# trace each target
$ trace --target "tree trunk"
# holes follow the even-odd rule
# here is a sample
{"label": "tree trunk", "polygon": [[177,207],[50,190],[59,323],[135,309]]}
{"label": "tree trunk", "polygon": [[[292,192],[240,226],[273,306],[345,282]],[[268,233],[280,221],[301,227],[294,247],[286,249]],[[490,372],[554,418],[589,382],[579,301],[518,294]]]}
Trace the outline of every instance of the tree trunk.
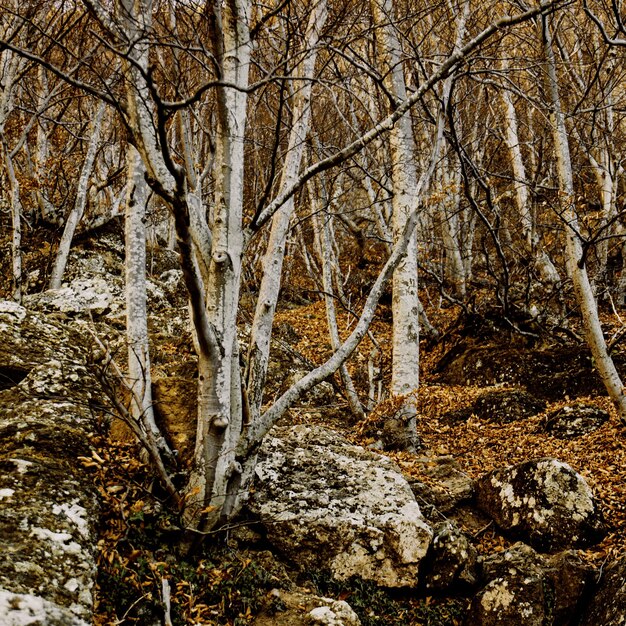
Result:
{"label": "tree trunk", "polygon": [[60,289],[71,247],[72,240],[77,226],[84,212],[88,194],[88,184],[92,173],[99,144],[102,122],[105,110],[105,102],[100,102],[92,124],[89,129],[91,135],[85,160],[82,168],[77,187],[75,203],[67,219],[61,239],[49,283],[49,289]]}
{"label": "tree trunk", "polygon": [[202,349],[199,355],[199,410],[194,462],[187,490],[186,522],[197,529],[210,528],[236,514],[241,504],[241,494],[230,491],[238,488],[242,470],[235,460],[235,451],[242,429],[242,398],[237,331],[237,318],[243,245],[242,219],[244,179],[244,139],[247,111],[247,88],[251,46],[249,35],[249,3],[244,0],[228,0],[219,7],[215,5],[212,37],[215,57],[220,65],[222,80],[239,88],[221,87],[216,90],[218,127],[215,162],[221,166],[216,173],[216,187],[212,235],[212,251],[206,289],[206,318],[215,335],[217,347],[209,353]]}
{"label": "tree trunk", "polygon": [[156,444],[159,450],[166,456],[173,457],[155,421],[153,406],[147,319],[145,217],[147,198],[147,185],[144,178],[145,170],[139,155],[134,148],[129,147],[128,158],[128,190],[125,223],[125,246],[126,308],[128,355],[128,386],[131,392],[130,405],[131,416],[143,427],[147,434]]}
{"label": "tree trunk", "polygon": [[[391,393],[395,396],[404,397],[401,407],[385,427],[397,446],[413,451],[417,445],[416,418],[416,394],[419,384],[419,313],[417,271],[417,234],[413,232],[408,242],[405,256],[394,271],[392,282],[392,312],[393,320]],[[405,228],[408,217],[418,202],[418,181],[415,166],[415,148],[410,113],[406,112],[391,128],[389,140],[393,191],[392,237],[395,242]],[[407,98],[401,47],[394,26],[394,6],[391,0],[374,0],[372,4],[375,22],[380,27],[379,52],[389,70],[388,77],[388,88],[395,98],[401,101]]]}
{"label": "tree trunk", "polygon": [[[331,242],[329,222],[331,218],[330,214],[326,212],[330,205],[326,188],[319,195],[309,182],[309,196],[312,204],[314,225],[320,251],[320,260],[322,268],[322,276],[327,322],[332,350],[338,351],[341,344],[336,315],[332,273],[332,259],[333,249]],[[356,419],[365,419],[365,413],[345,363],[340,366],[339,371],[350,410]],[[326,206],[322,206],[322,203],[317,201],[318,196],[322,198]]]}
{"label": "tree trunk", "polygon": [[526,172],[521,151],[517,120],[517,116],[510,92],[503,88],[501,93],[504,105],[506,129],[505,138],[511,161],[514,179],[516,203],[522,226],[523,239],[526,252],[534,262],[541,280],[551,286],[557,285],[561,280],[558,272],[546,252],[539,247],[539,239],[535,230],[527,184]]}
{"label": "tree trunk", "polygon": [[0,142],[4,157],[5,167],[9,184],[9,191],[12,225],[12,276],[13,280],[12,297],[19,305],[22,299],[22,269],[21,236],[22,209],[20,195],[20,185],[15,173],[14,164],[5,133],[6,124],[13,105],[13,95],[16,77],[23,63],[22,59],[8,51],[1,51],[0,58],[2,89],[0,93]]}
{"label": "tree trunk", "polygon": [[[260,415],[263,398],[263,391],[269,358],[270,344],[274,315],[280,289],[282,270],[289,224],[295,208],[294,198],[292,197],[274,214],[266,253],[263,260],[263,273],[251,332],[250,345],[248,357],[247,382],[248,398],[253,420]],[[294,72],[295,77],[303,79],[304,83],[297,82],[295,88],[292,122],[285,162],[281,177],[280,190],[285,189],[297,179],[300,170],[305,142],[308,131],[311,111],[310,103],[312,84],[317,56],[317,44],[327,16],[326,0],[318,0],[311,13],[304,39],[306,46],[310,51]]]}
{"label": "tree trunk", "polygon": [[598,314],[597,305],[584,263],[583,252],[580,239],[578,222],[575,207],[574,185],[567,132],[561,105],[552,40],[547,18],[541,17],[541,33],[546,63],[547,86],[550,99],[552,134],[556,152],[559,183],[561,215],[565,225],[565,249],[567,268],[574,285],[575,294],[580,308],[587,341],[594,359],[594,363],[611,399],[617,410],[621,420],[626,424],[626,398],[622,382],[607,348]]}

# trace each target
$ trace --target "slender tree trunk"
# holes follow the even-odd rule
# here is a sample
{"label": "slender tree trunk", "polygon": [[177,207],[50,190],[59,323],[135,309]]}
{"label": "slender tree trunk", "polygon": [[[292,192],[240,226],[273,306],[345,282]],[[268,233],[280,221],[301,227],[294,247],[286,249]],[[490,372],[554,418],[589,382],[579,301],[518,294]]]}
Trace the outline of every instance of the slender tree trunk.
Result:
{"label": "slender tree trunk", "polygon": [[[261,283],[252,327],[248,360],[247,383],[248,397],[253,419],[260,415],[269,356],[271,335],[275,311],[279,293],[286,242],[291,218],[295,208],[295,198],[291,197],[276,213],[273,218],[267,250],[263,260],[263,277]],[[327,16],[326,0],[318,0],[311,13],[305,36],[305,43],[310,52],[294,73],[305,81],[301,83],[297,82],[295,88],[292,122],[287,151],[280,184],[281,191],[293,183],[297,178],[300,170],[305,142],[309,127],[311,89],[317,55],[317,44]]]}
{"label": "slender tree trunk", "polygon": [[220,65],[223,80],[240,88],[222,87],[216,91],[218,127],[216,162],[221,168],[216,174],[216,192],[213,218],[212,249],[206,286],[207,322],[214,331],[219,349],[199,354],[199,409],[194,462],[187,490],[186,520],[191,526],[198,528],[211,527],[235,514],[241,505],[239,489],[243,468],[235,461],[234,454],[243,426],[243,410],[237,332],[237,322],[243,241],[244,138],[247,112],[247,88],[251,46],[249,35],[249,3],[244,0],[229,0],[214,8],[214,31],[212,35],[216,59]]}
{"label": "slender tree trunk", "polygon": [[147,319],[146,274],[146,234],[145,223],[146,205],[148,197],[143,164],[135,148],[129,147],[128,158],[128,189],[125,222],[125,246],[126,308],[128,355],[128,386],[131,392],[130,405],[130,414],[146,430],[161,452],[167,456],[173,456],[155,422],[153,407]]}
{"label": "slender tree trunk", "polygon": [[23,294],[22,285],[22,257],[21,244],[22,232],[21,228],[22,214],[22,207],[20,197],[20,187],[19,182],[16,176],[12,158],[4,141],[3,145],[5,156],[5,163],[9,184],[9,191],[11,202],[12,234],[12,242],[11,246],[12,254],[12,275],[13,281],[12,297],[15,302],[21,303]]}
{"label": "slender tree trunk", "polygon": [[555,144],[560,193],[561,216],[565,225],[565,249],[567,268],[574,285],[574,289],[581,312],[586,338],[594,359],[594,363],[611,399],[615,406],[622,421],[626,423],[626,397],[622,382],[607,348],[598,314],[597,305],[584,263],[583,252],[580,239],[578,222],[575,207],[574,185],[567,132],[561,105],[552,40],[547,18],[541,17],[541,33],[546,62],[547,86],[550,99],[552,136]]}
{"label": "slender tree trunk", "polygon": [[78,183],[75,202],[66,222],[49,282],[49,289],[57,289],[61,287],[62,280],[68,260],[72,242],[76,228],[84,212],[88,195],[88,185],[92,173],[99,144],[103,118],[105,110],[105,102],[100,102],[92,124],[90,128],[90,139],[87,152]]}
{"label": "slender tree trunk", "polygon": [[[396,445],[413,451],[417,444],[416,419],[416,394],[419,384],[419,310],[417,272],[417,239],[414,231],[408,243],[405,256],[394,271],[392,282],[392,312],[393,320],[391,393],[396,396],[405,396],[402,407],[385,426],[389,438]],[[418,204],[418,181],[415,166],[415,149],[410,112],[406,112],[391,129],[389,139],[393,192],[392,237],[395,242],[404,230],[409,215]],[[388,75],[389,90],[399,101],[406,99],[406,88],[400,43],[395,30],[394,6],[391,0],[374,0],[372,4],[375,22],[380,29],[380,53],[386,65],[391,68]]]}
{"label": "slender tree trunk", "polygon": [[560,277],[554,265],[545,251],[539,248],[539,239],[535,231],[530,198],[527,185],[526,170],[524,165],[520,143],[517,120],[517,116],[510,92],[505,89],[501,91],[505,112],[505,121],[506,129],[505,138],[511,161],[514,178],[516,203],[522,226],[522,231],[526,252],[533,260],[542,281],[553,287],[560,282]]}
{"label": "slender tree trunk", "polygon": [[0,90],[0,142],[4,157],[5,168],[9,184],[9,191],[12,225],[12,242],[11,246],[12,256],[12,297],[17,303],[21,303],[22,297],[22,268],[21,235],[22,211],[19,182],[16,176],[12,155],[5,134],[5,127],[13,105],[13,95],[16,77],[23,63],[22,59],[8,51],[1,51],[0,56],[0,78],[2,82],[2,90]]}
{"label": "slender tree trunk", "polygon": [[440,202],[440,211],[442,241],[446,256],[445,267],[445,275],[453,290],[454,295],[462,299],[466,298],[466,278],[460,243],[460,223],[459,216],[461,200],[461,186],[460,176],[448,159],[442,159],[442,184],[447,191],[447,198]]}
{"label": "slender tree trunk", "polygon": [[[332,257],[333,249],[331,242],[329,222],[331,218],[329,214],[325,212],[320,202],[317,201],[318,195],[310,182],[309,184],[309,196],[311,200],[313,212],[314,226],[319,244],[324,296],[326,309],[326,315],[331,345],[333,351],[339,350],[341,343],[337,322],[332,272]],[[366,416],[345,362],[340,366],[339,371],[350,410],[356,419],[362,419]],[[326,209],[330,205],[325,188],[319,196],[325,201]]]}

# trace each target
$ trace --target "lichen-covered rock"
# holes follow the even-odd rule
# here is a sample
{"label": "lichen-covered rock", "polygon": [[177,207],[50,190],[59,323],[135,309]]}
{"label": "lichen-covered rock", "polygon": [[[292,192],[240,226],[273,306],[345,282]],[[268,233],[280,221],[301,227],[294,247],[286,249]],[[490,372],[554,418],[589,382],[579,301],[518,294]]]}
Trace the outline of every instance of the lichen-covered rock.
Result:
{"label": "lichen-covered rock", "polygon": [[626,622],[626,556],[607,567],[600,581],[599,587],[583,615],[580,626],[623,626]]}
{"label": "lichen-covered rock", "polygon": [[573,403],[562,407],[548,414],[543,429],[546,432],[558,438],[565,439],[569,439],[579,437],[592,432],[601,427],[609,418],[609,414],[605,411],[593,405],[582,403]]}
{"label": "lichen-covered rock", "polygon": [[38,596],[29,594],[17,594],[0,589],[0,623],[4,626],[85,626],[89,623],[79,618],[69,610],[47,601]]}
{"label": "lichen-covered rock", "polygon": [[526,576],[522,578],[517,577],[503,578],[497,578],[489,582],[474,599],[471,606],[465,622],[467,626],[544,626],[551,623],[545,621],[544,608],[546,604],[542,580],[535,576]]}
{"label": "lichen-covered rock", "polygon": [[552,551],[564,548],[592,545],[600,540],[605,532],[603,517],[598,504],[584,478],[568,465],[553,458],[541,458],[490,472],[477,480],[477,500],[479,508],[494,520],[500,528],[522,539],[537,549],[545,551]]}
{"label": "lichen-covered rock", "polygon": [[319,427],[297,426],[286,429],[275,429],[262,445],[256,472],[257,478],[250,505],[265,527],[269,541],[302,569],[328,569],[336,579],[343,580],[356,576],[390,587],[411,587],[417,584],[419,565],[426,553],[432,536],[432,530],[425,521],[408,485],[393,461],[352,445],[336,433]]}
{"label": "lichen-covered rock", "polygon": [[574,551],[567,551],[548,557],[539,554],[527,545],[520,543],[507,550],[483,558],[480,567],[484,587],[473,600],[467,623],[476,626],[499,624],[510,626],[525,626],[529,624],[540,624],[544,626],[564,626],[576,623],[582,603],[592,583],[594,570]]}
{"label": "lichen-covered rock", "polygon": [[[440,374],[440,380],[449,384],[487,386],[502,384],[518,386],[523,388],[535,398],[555,399],[607,394],[601,380],[593,365],[589,350],[581,346],[562,346],[549,349],[529,349],[509,342],[501,343],[501,332],[497,340],[487,343],[483,341],[476,343],[471,340],[467,340],[453,346],[442,358],[434,370]],[[613,357],[619,370],[623,362],[622,357],[618,353]]]}
{"label": "lichen-covered rock", "polygon": [[[25,375],[0,391],[0,555],[0,588],[6,611],[1,624],[78,624],[90,621],[95,570],[94,552],[98,504],[92,482],[79,461],[80,457],[93,457],[88,434],[93,430],[89,389],[94,387],[85,364],[86,352],[85,343],[77,332],[72,335],[53,322],[44,320],[11,303],[0,303],[0,371],[20,369]],[[30,613],[35,617],[30,621],[25,621]],[[38,621],[40,613],[49,616]]]}
{"label": "lichen-covered rock", "polygon": [[292,591],[273,589],[268,596],[266,606],[259,616],[255,618],[252,626],[361,626],[361,621],[347,602],[313,595],[305,590],[292,590]]}
{"label": "lichen-covered rock", "polygon": [[423,580],[426,588],[433,591],[449,591],[456,592],[461,591],[476,584],[476,571],[477,551],[467,538],[453,522],[447,521],[441,523],[434,527],[434,536],[430,549],[426,558],[423,562]]}
{"label": "lichen-covered rock", "polygon": [[360,626],[361,622],[356,614],[348,604],[344,601],[331,601],[328,606],[317,607],[309,612],[308,616],[308,620],[311,625],[328,626]]}
{"label": "lichen-covered rock", "polygon": [[101,277],[78,279],[57,289],[50,289],[43,292],[28,295],[24,297],[24,304],[30,309],[46,313],[51,312],[59,312],[69,314],[78,314],[88,312],[100,315],[119,310],[121,299],[116,299],[107,280]]}

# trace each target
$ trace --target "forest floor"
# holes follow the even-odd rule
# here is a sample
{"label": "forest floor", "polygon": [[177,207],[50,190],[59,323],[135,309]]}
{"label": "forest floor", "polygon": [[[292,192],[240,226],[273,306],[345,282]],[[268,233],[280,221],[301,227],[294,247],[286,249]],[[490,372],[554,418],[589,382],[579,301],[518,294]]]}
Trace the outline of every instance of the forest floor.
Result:
{"label": "forest floor", "polygon": [[[266,543],[251,551],[237,549],[237,543],[213,543],[202,557],[186,565],[190,571],[181,571],[181,563],[161,544],[168,541],[170,521],[157,503],[149,470],[139,462],[133,446],[103,441],[102,455],[107,462],[97,467],[102,492],[109,502],[100,548],[101,586],[98,622],[101,626],[119,623],[140,623],[143,618],[135,609],[149,598],[158,601],[161,578],[168,577],[175,582],[172,602],[181,623],[248,625],[267,600],[268,590],[284,581],[283,565],[276,555],[267,560]],[[428,457],[451,456],[472,479],[493,469],[538,457],[553,457],[567,463],[584,476],[600,502],[610,531],[601,543],[581,553],[596,567],[602,567],[626,550],[626,432],[608,398],[602,394],[574,398],[608,411],[611,419],[593,433],[569,440],[558,439],[541,431],[547,414],[573,400],[566,395],[548,401],[545,410],[522,420],[505,423],[486,420],[474,415],[463,421],[449,420],[449,413],[469,408],[486,390],[507,389],[502,384],[489,387],[445,384],[436,372],[438,362],[454,342],[423,344],[421,382],[418,397],[418,430],[423,448],[417,456],[402,452],[388,452],[406,476],[429,483]],[[368,587],[337,586],[312,576],[303,580],[293,570],[289,576],[321,594],[338,596],[355,605],[364,625],[451,626],[461,624],[468,599],[390,594]],[[376,441],[376,430],[391,409],[385,400],[360,424],[352,419],[345,401],[336,394],[334,402],[324,404],[306,403],[294,408],[283,422],[317,424],[339,431],[356,444],[370,446]],[[295,350],[316,364],[329,355],[330,345],[320,338],[326,336],[323,302],[284,307],[277,316],[277,327]],[[483,528],[465,527],[481,556],[502,550],[515,543],[490,523]],[[458,326],[458,309],[430,309],[431,320],[442,333]],[[372,330],[380,346],[390,346],[391,331],[389,310],[383,305]],[[367,339],[353,359],[351,371],[364,395],[364,371],[372,346]],[[384,349],[381,360],[383,382],[388,382],[390,357]],[[176,360],[184,356],[163,345],[158,352]],[[345,332],[349,331],[351,322],[348,315],[339,317]],[[605,318],[607,327],[619,323],[608,314]],[[502,336],[503,344],[511,343],[511,336]]]}
{"label": "forest floor", "polygon": [[[82,462],[92,475],[105,502],[98,559],[100,570],[95,624],[102,625],[148,623],[149,617],[160,610],[164,579],[171,582],[173,624],[250,624],[272,588],[283,584],[289,565],[267,556],[267,545],[256,551],[242,551],[227,539],[210,538],[204,553],[192,560],[181,559],[172,546],[177,536],[177,521],[166,505],[149,468],[140,459],[137,448],[131,443],[109,440],[104,429],[94,440],[99,448],[93,459]],[[450,412],[468,408],[486,390],[486,386],[454,385],[443,382],[437,368],[443,356],[458,342],[461,332],[475,342],[494,342],[494,334],[487,339],[460,324],[460,310],[454,306],[445,307],[430,305],[427,313],[444,340],[422,343],[417,427],[423,448],[418,457],[402,452],[388,452],[407,476],[429,482],[424,456],[451,456],[474,479],[493,469],[529,459],[550,456],[566,462],[583,475],[600,501],[610,531],[602,542],[584,553],[598,568],[626,551],[626,432],[608,398],[602,393],[576,398],[608,411],[610,418],[601,428],[582,437],[565,440],[546,435],[540,428],[547,414],[572,399],[563,395],[549,399],[545,410],[524,420],[507,423],[485,420],[473,415],[459,422],[446,418]],[[364,626],[377,624],[438,626],[460,624],[466,600],[391,596],[369,587],[334,587],[326,581],[310,579],[303,582],[320,593],[334,593],[354,606],[371,607],[361,615]],[[330,354],[323,301],[283,303],[276,318],[277,333],[292,349],[317,365]],[[335,393],[335,400],[324,404],[305,403],[293,409],[286,420],[295,423],[315,423],[337,430],[354,442],[367,447],[375,442],[377,428],[391,408],[384,400],[362,424],[354,421],[343,398]],[[383,387],[390,381],[391,316],[388,304],[382,304],[371,329],[382,352],[377,356]],[[153,360],[158,368],[160,358],[183,369],[191,357],[191,342],[172,338],[155,343]],[[367,337],[351,360],[350,369],[362,397],[368,396],[367,367],[375,345]],[[512,542],[491,525],[471,534],[480,555],[510,547]],[[504,331],[496,342],[505,345],[517,342],[520,350],[539,350],[553,342],[563,344],[563,339],[543,335],[543,346],[524,347],[524,342]],[[606,333],[613,334],[623,326],[618,310],[608,310],[602,315]],[[355,321],[351,313],[339,313],[340,332],[348,333]],[[9,297],[7,256],[2,264],[1,297]],[[36,263],[43,269],[50,249],[43,247]],[[242,323],[249,322],[250,312],[243,310]]]}

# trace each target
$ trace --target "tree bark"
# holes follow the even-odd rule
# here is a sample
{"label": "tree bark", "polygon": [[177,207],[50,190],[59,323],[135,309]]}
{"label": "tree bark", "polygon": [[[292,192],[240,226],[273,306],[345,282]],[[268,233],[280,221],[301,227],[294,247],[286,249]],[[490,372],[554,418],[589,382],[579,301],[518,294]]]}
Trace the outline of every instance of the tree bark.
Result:
{"label": "tree bark", "polygon": [[567,131],[562,110],[551,34],[547,19],[541,18],[541,34],[546,64],[546,77],[551,109],[550,113],[552,134],[556,152],[560,197],[561,217],[565,226],[565,249],[567,269],[574,286],[574,290],[581,312],[586,339],[594,359],[594,363],[603,382],[610,398],[615,406],[622,422],[626,423],[626,396],[621,379],[609,354],[599,318],[597,305],[585,266],[575,205],[574,184]]}
{"label": "tree bark", "polygon": [[49,289],[60,289],[76,227],[83,215],[86,206],[88,194],[88,185],[94,166],[95,159],[97,154],[105,109],[105,102],[100,102],[92,123],[90,127],[90,138],[87,152],[78,182],[75,203],[66,221],[49,282]]}
{"label": "tree bark", "polygon": [[125,242],[126,314],[128,353],[128,387],[131,391],[130,406],[130,414],[143,428],[164,455],[171,458],[173,456],[156,423],[153,410],[152,387],[147,321],[145,212],[148,197],[143,164],[136,150],[130,147],[127,157],[128,161],[128,189],[125,222]]}
{"label": "tree bark", "polygon": [[[281,284],[282,269],[290,221],[295,209],[295,202],[292,195],[272,217],[272,224],[266,253],[263,260],[263,273],[251,333],[247,372],[247,390],[252,419],[260,415],[263,398],[263,392],[269,359],[270,343],[275,311]],[[306,46],[310,51],[300,65],[294,70],[294,77],[303,80],[302,84],[296,81],[293,107],[292,122],[285,161],[281,177],[280,187],[281,191],[291,185],[297,178],[300,170],[306,137],[308,133],[311,110],[311,98],[312,84],[317,56],[317,46],[327,15],[326,0],[318,0],[311,13],[304,38]]]}

